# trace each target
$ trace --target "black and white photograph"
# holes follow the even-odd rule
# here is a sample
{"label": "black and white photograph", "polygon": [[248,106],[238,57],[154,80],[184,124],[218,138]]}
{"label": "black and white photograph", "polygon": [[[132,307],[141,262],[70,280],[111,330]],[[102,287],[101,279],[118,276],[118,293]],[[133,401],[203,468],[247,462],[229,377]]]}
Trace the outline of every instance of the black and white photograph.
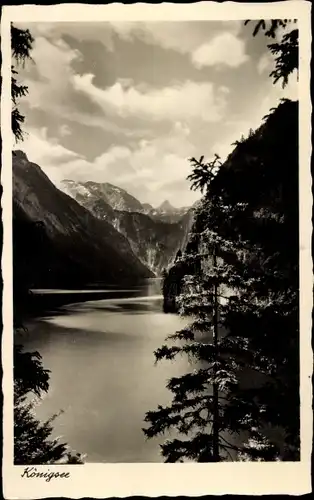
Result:
{"label": "black and white photograph", "polygon": [[27,478],[35,478],[46,471],[81,470],[92,464],[164,464],[258,462],[301,462],[300,329],[300,197],[300,25],[298,16],[264,17],[238,19],[160,20],[104,19],[87,20],[55,19],[10,21],[11,93],[11,170],[12,300],[12,346],[13,462]]}

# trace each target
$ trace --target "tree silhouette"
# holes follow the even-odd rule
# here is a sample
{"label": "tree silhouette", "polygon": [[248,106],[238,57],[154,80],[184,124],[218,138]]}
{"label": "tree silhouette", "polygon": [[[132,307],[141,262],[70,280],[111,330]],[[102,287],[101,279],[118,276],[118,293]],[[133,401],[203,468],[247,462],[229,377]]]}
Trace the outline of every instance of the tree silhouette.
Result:
{"label": "tree silhouette", "polygon": [[40,422],[35,415],[36,401],[41,397],[43,393],[47,393],[49,388],[49,371],[43,368],[41,357],[38,352],[24,352],[22,345],[14,345],[14,465],[52,464],[58,462],[83,464],[83,457],[79,454],[73,454],[66,443],[61,443],[59,439],[52,439],[51,435],[53,431],[53,423],[60,413],[54,415],[45,422]]}
{"label": "tree silhouette", "polygon": [[192,165],[193,170],[191,174],[187,178],[187,180],[191,181],[191,190],[199,190],[203,193],[204,191],[209,185],[211,181],[215,176],[221,164],[219,155],[216,154],[214,160],[209,163],[203,163],[204,157],[202,155],[198,161],[194,157],[189,160]]}
{"label": "tree silhouette", "polygon": [[16,142],[23,141],[23,134],[22,125],[26,118],[20,113],[18,106],[20,98],[27,95],[28,91],[28,87],[19,83],[18,80],[18,67],[24,65],[26,60],[31,58],[30,54],[34,40],[29,30],[23,30],[18,28],[11,24],[11,49],[12,57],[15,62],[15,65],[11,65],[11,97],[13,106],[12,107],[12,129]]}
{"label": "tree silhouette", "polygon": [[280,29],[285,30],[291,25],[290,31],[285,31],[280,41],[268,44],[269,51],[275,56],[275,67],[270,74],[275,84],[281,79],[283,88],[287,85],[289,77],[295,70],[298,70],[298,59],[299,55],[298,42],[298,29],[292,27],[298,20],[283,20],[271,20],[269,21],[261,20],[257,22],[248,20],[244,22],[246,25],[251,22],[255,22],[255,26],[253,32],[253,36],[255,36],[261,31],[263,31],[266,37],[274,39]]}

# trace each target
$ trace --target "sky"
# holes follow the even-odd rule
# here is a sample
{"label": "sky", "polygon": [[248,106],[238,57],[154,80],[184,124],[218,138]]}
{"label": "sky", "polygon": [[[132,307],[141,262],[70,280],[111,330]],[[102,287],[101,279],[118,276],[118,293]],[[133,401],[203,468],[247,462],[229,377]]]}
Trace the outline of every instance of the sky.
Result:
{"label": "sky", "polygon": [[35,39],[30,60],[19,71],[19,80],[28,87],[29,94],[20,101],[20,109],[26,118],[25,125],[26,135],[24,141],[15,147],[26,152],[30,161],[37,163],[58,187],[63,179],[83,181],[109,182],[125,189],[142,202],[157,206],[167,198],[175,207],[190,206],[201,195],[192,191],[186,178],[191,171],[190,158],[204,156],[209,162],[217,152],[223,160],[233,149],[232,143],[260,125],[270,108],[277,105],[281,97],[297,98],[297,81],[295,73],[284,90],[278,82],[275,86],[269,75],[275,63],[267,47],[269,40],[262,34],[252,37],[253,24],[244,25],[243,21],[220,21],[170,22],[32,23],[17,25],[23,29],[28,28]]}

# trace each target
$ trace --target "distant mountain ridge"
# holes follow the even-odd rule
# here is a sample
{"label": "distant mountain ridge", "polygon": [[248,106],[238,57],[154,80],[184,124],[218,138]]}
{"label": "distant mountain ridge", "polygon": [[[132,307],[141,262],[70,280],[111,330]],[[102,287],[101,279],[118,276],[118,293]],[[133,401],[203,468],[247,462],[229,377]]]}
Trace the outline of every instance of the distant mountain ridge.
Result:
{"label": "distant mountain ridge", "polygon": [[142,204],[123,189],[108,183],[98,183],[90,181],[84,182],[78,182],[67,179],[61,182],[62,189],[97,217],[110,223],[127,238],[134,252],[146,266],[158,275],[172,263],[178,250],[184,246],[193,220],[193,209],[175,209],[169,202],[165,202],[155,210],[150,204]]}
{"label": "distant mountain ridge", "polygon": [[13,156],[13,234],[15,278],[23,276],[31,287],[68,286],[94,282],[121,283],[155,276],[138,258],[132,250],[128,240],[109,223],[98,218],[71,197],[57,189],[37,164],[30,162],[23,151],[14,151]]}
{"label": "distant mountain ridge", "polygon": [[79,182],[67,179],[61,182],[62,189],[70,195],[75,194],[75,197],[78,201],[87,197],[92,197],[102,200],[115,210],[144,213],[146,211],[138,200],[123,189],[109,183],[99,183],[91,181]]}
{"label": "distant mountain ridge", "polygon": [[154,218],[169,222],[176,222],[192,207],[186,207],[176,208],[167,200],[161,203],[158,207],[154,208],[150,203],[142,203],[124,189],[107,182],[101,183],[93,181],[76,181],[69,179],[64,179],[61,183],[61,189],[66,193],[73,197],[80,202],[81,200],[85,203],[88,198],[101,200],[114,210],[142,213],[146,214]]}

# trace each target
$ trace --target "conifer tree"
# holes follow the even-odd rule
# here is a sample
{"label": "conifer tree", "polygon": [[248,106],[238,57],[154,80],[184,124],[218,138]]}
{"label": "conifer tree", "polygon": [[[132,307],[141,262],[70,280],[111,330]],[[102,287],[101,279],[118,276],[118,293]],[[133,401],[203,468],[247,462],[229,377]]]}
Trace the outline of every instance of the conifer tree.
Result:
{"label": "conifer tree", "polygon": [[[188,355],[198,368],[183,376],[171,379],[167,385],[174,395],[172,405],[148,412],[145,419],[151,426],[143,431],[149,438],[170,429],[186,436],[184,440],[174,438],[161,446],[163,457],[170,462],[188,459],[200,461],[218,461],[232,458],[247,460],[297,459],[298,453],[298,288],[297,148],[295,142],[297,135],[297,104],[285,100],[268,118],[264,125],[237,147],[227,162],[217,171],[217,161],[208,164],[191,159],[195,166],[192,177],[195,187],[207,188],[204,199],[197,211],[190,241],[183,258],[185,269],[184,287],[178,299],[181,313],[186,317],[193,317],[192,323],[169,338],[178,342],[175,346],[164,345],[155,352],[156,359],[172,359],[179,355]],[[268,440],[267,426],[283,426],[286,433],[285,446],[280,452],[275,443]],[[243,378],[257,372],[262,381],[253,389],[243,388]],[[242,442],[228,440],[230,435],[240,434]],[[287,408],[293,397],[293,410]]]}
{"label": "conifer tree", "polygon": [[14,345],[14,465],[37,465],[61,463],[82,464],[84,457],[71,451],[66,443],[61,443],[59,438],[52,438],[51,435],[53,431],[53,423],[60,413],[54,415],[45,422],[40,422],[35,415],[35,408],[43,393],[47,393],[49,388],[49,371],[43,368],[41,357],[38,352],[26,352],[21,345]]}
{"label": "conifer tree", "polygon": [[23,134],[22,125],[24,122],[25,118],[21,113],[18,107],[19,99],[28,94],[28,87],[18,82],[18,67],[24,65],[26,60],[31,58],[30,54],[34,40],[28,29],[24,30],[18,28],[11,23],[11,49],[12,57],[15,62],[15,65],[11,65],[11,97],[13,106],[12,107],[12,129],[16,142],[23,140]]}
{"label": "conifer tree", "polygon": [[[197,368],[183,376],[170,379],[168,387],[174,394],[172,404],[147,413],[145,419],[151,426],[143,430],[148,438],[172,429],[186,438],[181,440],[176,437],[161,445],[163,457],[170,462],[189,460],[203,461],[238,460],[299,460],[299,410],[298,249],[298,104],[283,99],[277,109],[272,109],[261,128],[235,143],[236,148],[217,172],[218,156],[212,163],[191,159],[194,169],[189,179],[193,182],[192,187],[206,192],[202,202],[197,209],[192,233],[182,259],[184,286],[179,297],[180,311],[184,316],[194,318],[187,327],[168,338],[180,345],[164,345],[155,352],[156,359],[172,359],[179,355],[188,355]],[[294,29],[284,34],[281,41],[267,46],[275,56],[275,68],[271,74],[275,83],[281,78],[285,87],[289,76],[298,67],[298,31]],[[285,28],[294,21],[285,20],[261,21],[256,23],[254,37],[261,28],[268,37],[274,38],[278,28]],[[284,438],[280,448],[270,436],[269,429],[277,426],[283,430]],[[255,372],[259,377],[259,383],[253,388],[242,383]],[[240,435],[240,439],[229,443],[228,436]]]}
{"label": "conifer tree", "polygon": [[[186,273],[182,292],[179,298],[179,312],[184,316],[194,318],[187,327],[167,338],[179,344],[174,346],[164,345],[155,352],[156,359],[172,359],[179,355],[187,355],[192,362],[196,363],[200,367],[180,377],[173,377],[168,384],[168,388],[174,395],[172,404],[166,408],[161,406],[155,411],[148,412],[145,419],[151,426],[143,430],[147,437],[152,437],[173,428],[178,433],[186,437],[184,439],[174,438],[161,445],[162,453],[167,462],[190,460],[201,462],[216,462],[228,459],[238,448],[227,440],[226,435],[234,432],[232,421],[228,421],[224,416],[226,405],[233,401],[232,390],[238,384],[236,371],[239,367],[235,359],[230,357],[230,350],[219,333],[224,311],[219,305],[220,289],[226,280],[225,271],[218,262],[222,241],[218,239],[217,231],[209,230],[205,222],[210,220],[213,228],[215,214],[219,216],[222,208],[218,195],[214,198],[207,193],[204,202],[198,210],[188,249],[183,256]],[[211,164],[203,164],[203,157],[198,161],[191,159],[195,169],[190,177],[196,189],[208,190],[217,170],[217,156]]]}

